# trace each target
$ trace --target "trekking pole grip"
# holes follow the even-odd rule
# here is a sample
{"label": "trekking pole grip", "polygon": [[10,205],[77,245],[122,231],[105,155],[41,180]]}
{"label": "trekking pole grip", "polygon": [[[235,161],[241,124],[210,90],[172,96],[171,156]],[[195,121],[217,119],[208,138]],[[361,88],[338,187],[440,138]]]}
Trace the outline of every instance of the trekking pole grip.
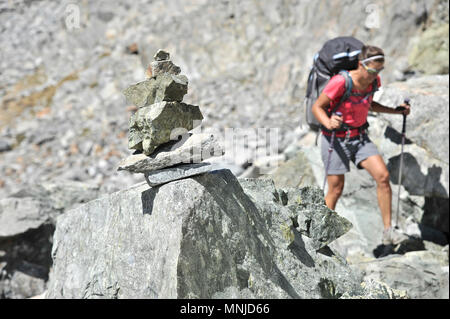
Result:
{"label": "trekking pole grip", "polygon": [[336,112],[332,113],[340,117],[342,116],[342,113],[338,111],[339,112]]}
{"label": "trekking pole grip", "polygon": [[[403,118],[402,133],[404,134],[406,131],[406,119],[407,115],[403,113]],[[400,111],[404,111],[406,108],[402,106],[399,106],[395,108],[397,109],[395,110]],[[409,104],[411,99],[407,98],[405,99],[404,100],[404,104],[410,105]]]}
{"label": "trekking pole grip", "polygon": [[[334,140],[335,134],[336,129],[333,129],[332,132],[331,140],[331,144],[333,144]],[[342,116],[342,113],[340,112],[333,112],[332,114],[336,115],[340,117]]]}
{"label": "trekking pole grip", "polygon": [[[404,134],[406,131],[406,119],[407,115],[405,114],[403,114],[403,122],[402,133]],[[407,97],[404,101],[404,105],[405,104],[409,105],[410,101],[409,97],[408,99]]]}
{"label": "trekking pole grip", "polygon": [[403,114],[403,123],[402,130],[402,134],[405,134],[406,130],[406,116],[407,115]]}

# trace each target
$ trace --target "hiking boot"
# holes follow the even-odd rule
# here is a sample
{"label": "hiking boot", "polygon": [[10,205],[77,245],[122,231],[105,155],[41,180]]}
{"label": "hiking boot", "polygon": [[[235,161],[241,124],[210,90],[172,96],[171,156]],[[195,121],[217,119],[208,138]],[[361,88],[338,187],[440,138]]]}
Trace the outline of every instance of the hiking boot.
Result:
{"label": "hiking boot", "polygon": [[388,245],[393,244],[391,245],[396,245],[408,239],[409,237],[400,230],[396,228],[392,227],[389,228],[384,230],[383,233],[382,241],[383,245]]}

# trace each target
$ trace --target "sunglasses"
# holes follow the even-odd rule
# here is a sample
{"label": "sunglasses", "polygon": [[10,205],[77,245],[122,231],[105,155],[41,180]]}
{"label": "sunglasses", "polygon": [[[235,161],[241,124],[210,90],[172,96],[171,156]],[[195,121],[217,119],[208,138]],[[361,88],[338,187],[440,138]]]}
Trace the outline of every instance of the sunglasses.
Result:
{"label": "sunglasses", "polygon": [[379,69],[371,68],[367,67],[367,66],[363,61],[362,63],[363,67],[365,68],[368,73],[375,75],[379,74],[384,68],[385,67],[383,67]]}

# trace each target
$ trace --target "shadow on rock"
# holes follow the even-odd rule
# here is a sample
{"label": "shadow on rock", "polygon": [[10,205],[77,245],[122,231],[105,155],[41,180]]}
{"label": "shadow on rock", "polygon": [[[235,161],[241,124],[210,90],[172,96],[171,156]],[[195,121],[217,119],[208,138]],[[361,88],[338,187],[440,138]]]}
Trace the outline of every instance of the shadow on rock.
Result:
{"label": "shadow on rock", "polygon": [[293,231],[294,235],[294,240],[288,247],[291,252],[307,267],[315,267],[315,264],[313,259],[309,254],[305,247],[305,244],[299,232],[294,229],[296,231]]}
{"label": "shadow on rock", "polygon": [[[424,226],[430,227],[442,232],[448,237],[443,240],[435,237],[431,234],[425,234],[434,239],[426,239],[439,244],[444,244],[448,241],[449,225],[449,198],[446,189],[441,182],[441,177],[443,170],[440,166],[433,165],[427,169],[427,174],[422,173],[418,160],[411,154],[406,152],[403,156],[403,167],[401,181],[404,188],[411,195],[425,197],[425,204],[423,207],[424,213],[420,223]],[[400,154],[388,159],[387,167],[390,173],[390,179],[393,184],[398,184],[399,180]]]}
{"label": "shadow on rock", "polygon": [[[441,245],[446,245],[449,241],[449,198],[425,197],[424,212],[421,221],[420,227],[423,239],[431,241]],[[442,234],[436,234],[439,232],[428,229],[431,227],[443,233],[446,237],[444,239]],[[427,236],[426,238],[423,236]]]}
{"label": "shadow on rock", "polygon": [[[435,165],[429,167],[426,175],[421,172],[421,168],[418,161],[411,153],[405,152],[403,155],[402,184],[411,196],[412,195],[431,197],[448,198],[447,191],[440,181],[440,177],[442,173],[442,168]],[[393,157],[389,158],[387,165],[390,175],[391,183],[398,184],[399,180],[398,179],[400,164],[400,155],[398,155]]]}
{"label": "shadow on rock", "polygon": [[159,187],[153,187],[143,192],[141,196],[143,210],[143,214],[147,214],[151,215],[153,210],[153,203],[157,194],[159,190]]}
{"label": "shadow on rock", "polygon": [[[402,134],[403,133],[399,132],[393,128],[388,126],[385,131],[384,134],[384,136],[396,144],[401,144],[402,142]],[[405,139],[405,145],[407,144],[411,144],[413,143],[410,139],[406,138]]]}
{"label": "shadow on rock", "polygon": [[49,270],[52,266],[51,252],[52,248],[52,240],[55,229],[54,225],[50,224],[44,224],[36,229],[31,229],[22,234],[12,237],[0,239],[0,299],[22,299],[43,293],[48,277]]}
{"label": "shadow on rock", "polygon": [[422,240],[414,237],[411,237],[396,245],[391,244],[387,245],[382,244],[377,246],[373,251],[373,255],[377,258],[381,258],[390,255],[394,254],[398,254],[402,255],[408,252],[415,251],[426,250],[425,246]]}

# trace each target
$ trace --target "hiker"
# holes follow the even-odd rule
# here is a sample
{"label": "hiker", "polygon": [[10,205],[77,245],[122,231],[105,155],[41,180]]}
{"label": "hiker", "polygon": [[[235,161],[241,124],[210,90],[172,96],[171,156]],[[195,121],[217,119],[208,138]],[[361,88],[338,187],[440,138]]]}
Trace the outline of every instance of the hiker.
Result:
{"label": "hiker", "polygon": [[[350,78],[353,82],[352,93],[346,100],[339,104],[340,100],[345,90],[345,79],[343,75],[337,74],[331,78],[312,107],[312,113],[322,126],[321,146],[322,160],[329,167],[326,178],[329,186],[325,198],[326,204],[329,208],[334,210],[337,202],[343,191],[345,178],[344,174],[350,171],[350,160],[360,169],[366,169],[376,182],[378,203],[381,212],[384,228],[382,243],[386,245],[399,243],[407,237],[391,225],[391,215],[392,191],[390,185],[389,173],[385,164],[376,147],[367,136],[367,116],[369,110],[376,112],[408,115],[410,111],[409,106],[405,103],[401,105],[405,110],[398,110],[385,106],[373,101],[372,86],[376,84],[381,85],[379,74],[384,69],[384,53],[380,48],[364,44],[358,56],[358,68],[349,71]],[[328,152],[333,131],[334,135],[333,152]],[[329,116],[329,109],[333,110],[333,114]],[[339,111],[343,116],[335,115]]]}

